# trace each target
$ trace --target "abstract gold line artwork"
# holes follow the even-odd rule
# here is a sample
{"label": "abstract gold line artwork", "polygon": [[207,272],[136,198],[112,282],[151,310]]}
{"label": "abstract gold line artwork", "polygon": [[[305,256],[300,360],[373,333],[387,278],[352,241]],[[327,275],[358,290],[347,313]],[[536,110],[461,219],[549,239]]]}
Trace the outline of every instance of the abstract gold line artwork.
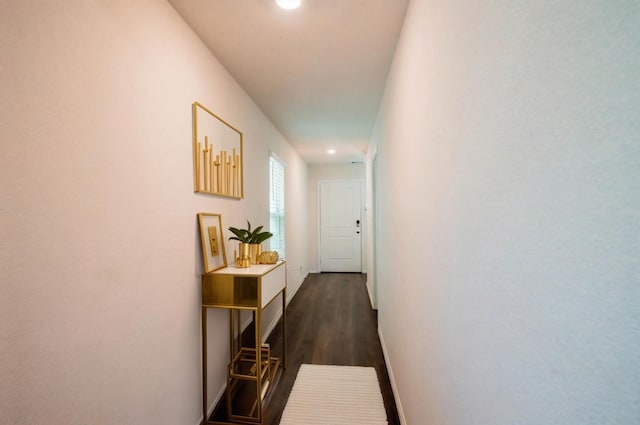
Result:
{"label": "abstract gold line artwork", "polygon": [[243,134],[221,118],[199,103],[195,101],[192,106],[193,120],[194,181],[195,185],[195,192],[229,197],[239,199],[244,198],[243,187]]}

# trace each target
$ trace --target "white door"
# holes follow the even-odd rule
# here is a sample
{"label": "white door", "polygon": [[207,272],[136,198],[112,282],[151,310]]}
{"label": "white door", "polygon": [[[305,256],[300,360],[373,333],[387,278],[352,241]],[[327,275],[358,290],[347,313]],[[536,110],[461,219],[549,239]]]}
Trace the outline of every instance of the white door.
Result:
{"label": "white door", "polygon": [[333,181],[320,181],[320,272],[362,272],[361,262],[362,214],[362,205],[361,201],[362,181],[358,180],[337,180]]}

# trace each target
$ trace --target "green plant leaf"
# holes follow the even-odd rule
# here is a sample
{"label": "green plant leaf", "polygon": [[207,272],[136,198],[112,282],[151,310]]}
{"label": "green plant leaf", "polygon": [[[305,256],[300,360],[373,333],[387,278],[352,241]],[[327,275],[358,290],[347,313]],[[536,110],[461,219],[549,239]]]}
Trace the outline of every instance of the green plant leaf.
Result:
{"label": "green plant leaf", "polygon": [[247,229],[240,229],[233,227],[229,227],[229,229],[235,236],[230,237],[229,240],[237,240],[243,243],[259,244],[263,242],[273,236],[273,234],[266,231],[262,231],[264,227],[263,225],[258,226],[252,232],[250,223],[247,219]]}
{"label": "green plant leaf", "polygon": [[251,231],[250,240],[251,242],[249,243],[257,243],[255,242],[254,242],[259,234],[263,227],[264,226],[258,226],[252,233]]}
{"label": "green plant leaf", "polygon": [[244,243],[249,243],[251,236],[245,229],[240,229],[233,227],[229,227],[229,230],[236,236],[234,237],[230,237],[229,240],[237,240]]}
{"label": "green plant leaf", "polygon": [[251,243],[261,244],[263,242],[273,236],[273,234],[269,232],[263,232],[254,236]]}

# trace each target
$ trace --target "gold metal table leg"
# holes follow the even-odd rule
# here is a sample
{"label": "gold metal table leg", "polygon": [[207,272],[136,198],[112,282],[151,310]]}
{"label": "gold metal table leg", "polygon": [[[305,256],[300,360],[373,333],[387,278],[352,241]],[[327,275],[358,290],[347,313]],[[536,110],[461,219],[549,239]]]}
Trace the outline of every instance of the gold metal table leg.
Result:
{"label": "gold metal table leg", "polygon": [[202,386],[203,419],[203,424],[208,424],[207,409],[207,351],[207,309],[204,307],[201,308],[202,332],[202,369],[203,373],[202,378]]}

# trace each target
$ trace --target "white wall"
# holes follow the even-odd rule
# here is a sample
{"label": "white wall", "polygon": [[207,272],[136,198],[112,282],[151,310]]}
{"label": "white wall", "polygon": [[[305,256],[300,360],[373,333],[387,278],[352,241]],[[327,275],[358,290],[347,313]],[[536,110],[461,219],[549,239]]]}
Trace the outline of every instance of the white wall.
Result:
{"label": "white wall", "polygon": [[[0,3],[0,188],[0,283],[0,408],[3,424],[198,424],[201,414],[200,275],[203,271],[196,216],[201,211],[221,213],[223,226],[268,223],[268,154],[274,150],[287,164],[287,208],[307,217],[306,165],[166,1],[146,0],[133,2],[75,1],[39,1],[5,2]],[[196,99],[245,133],[245,199],[241,201],[193,194],[191,105]],[[209,312],[210,348],[210,392],[214,397],[223,386],[228,353],[228,312]],[[303,263],[307,256],[308,224],[299,218],[288,223],[287,249],[294,261]],[[296,287],[306,272],[295,269],[288,272],[289,285]],[[234,247],[227,242],[229,261]]]}
{"label": "white wall", "polygon": [[286,191],[285,196],[286,224],[285,235],[288,284],[287,293],[287,300],[291,300],[309,272],[308,256],[311,233],[309,229],[308,214],[308,200],[311,195],[307,192],[308,170],[307,164],[296,154],[288,143],[285,149],[280,151],[288,155],[277,154],[278,158],[285,162],[285,179]]}
{"label": "white wall", "polygon": [[[309,166],[308,173],[308,185],[307,189],[308,195],[309,251],[308,262],[310,272],[320,272],[318,245],[319,246],[318,236],[320,223],[318,199],[319,182],[323,180],[365,180],[365,164],[328,164],[324,165],[316,164]],[[363,226],[363,245],[366,244],[366,234]],[[363,267],[366,267],[364,260]]]}
{"label": "white wall", "polygon": [[531,424],[640,424],[640,191],[640,3],[630,0],[545,1],[525,2],[506,0],[479,2],[411,0],[370,149],[378,148],[380,218],[383,229],[378,239],[379,305],[380,326],[407,424]]}

